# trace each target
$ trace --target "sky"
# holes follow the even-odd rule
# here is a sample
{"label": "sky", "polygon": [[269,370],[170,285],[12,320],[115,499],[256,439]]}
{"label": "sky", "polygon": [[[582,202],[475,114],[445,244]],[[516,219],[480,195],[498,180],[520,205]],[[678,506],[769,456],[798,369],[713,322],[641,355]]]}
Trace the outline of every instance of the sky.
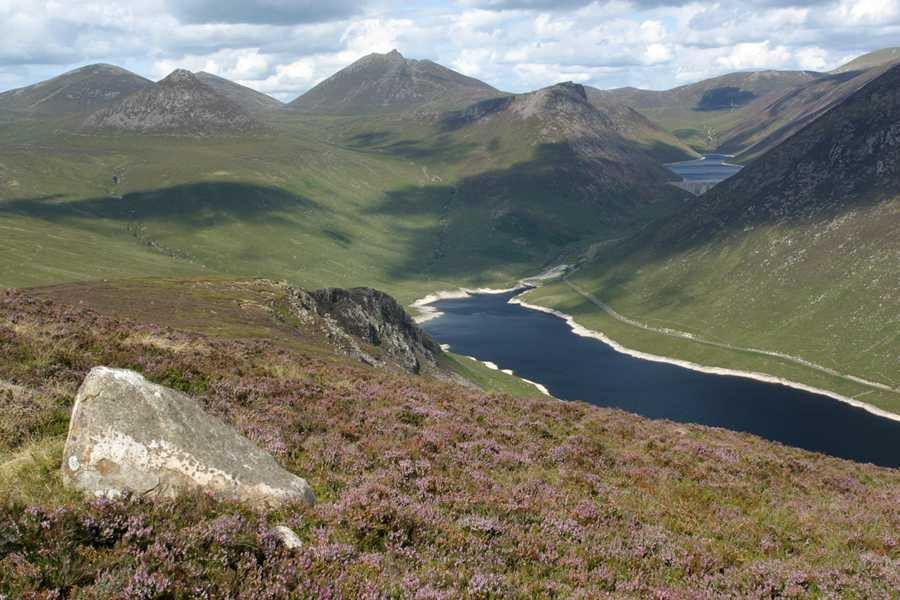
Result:
{"label": "sky", "polygon": [[829,70],[869,50],[900,45],[900,0],[728,0],[693,2],[674,0],[335,0],[0,0],[0,91],[28,85],[76,67],[99,62],[117,64],[156,81],[178,67],[211,72],[288,101],[367,53],[398,50],[408,58],[431,59],[507,91],[524,92],[562,81],[574,81],[603,88],[630,86],[662,90],[736,70],[781,69]]}

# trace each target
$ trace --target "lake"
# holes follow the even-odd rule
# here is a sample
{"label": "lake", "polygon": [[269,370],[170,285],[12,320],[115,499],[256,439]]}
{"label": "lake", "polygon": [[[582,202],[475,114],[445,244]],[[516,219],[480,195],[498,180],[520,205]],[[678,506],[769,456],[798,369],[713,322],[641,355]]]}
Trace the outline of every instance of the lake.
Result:
{"label": "lake", "polygon": [[727,160],[732,157],[720,154],[709,154],[700,159],[666,164],[666,167],[683,178],[687,182],[696,182],[717,183],[739,172],[743,167],[739,165],[728,164]]}
{"label": "lake", "polygon": [[441,344],[449,344],[453,352],[488,361],[546,387],[557,399],[582,400],[598,406],[615,407],[652,418],[697,423],[751,433],[786,444],[835,456],[885,466],[900,467],[900,422],[889,420],[831,398],[777,384],[738,377],[708,374],[669,364],[650,361],[619,353],[603,342],[574,334],[562,318],[507,302],[520,292],[474,295],[467,298],[440,300],[430,305],[444,314],[421,324]]}

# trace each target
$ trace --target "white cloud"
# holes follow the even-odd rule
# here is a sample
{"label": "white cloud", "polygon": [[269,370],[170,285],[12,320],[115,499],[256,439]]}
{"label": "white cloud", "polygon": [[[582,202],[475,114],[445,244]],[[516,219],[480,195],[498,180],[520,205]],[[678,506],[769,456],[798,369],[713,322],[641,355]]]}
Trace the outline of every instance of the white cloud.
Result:
{"label": "white cloud", "polygon": [[833,64],[829,62],[829,58],[827,50],[817,47],[800,48],[796,53],[796,62],[802,69],[816,71],[824,71],[829,69]]}
{"label": "white cloud", "polygon": [[432,0],[422,3],[402,3],[398,0],[336,0],[328,5],[307,0],[219,0],[133,0],[126,3],[109,0],[0,0],[0,90],[27,84],[91,62],[112,62],[157,79],[177,67],[210,71],[288,100],[365,54],[397,48],[409,57],[433,59],[509,91],[523,91],[569,79],[604,87],[631,85],[660,89],[735,70],[774,68],[827,70],[863,52],[900,43],[900,0],[763,0],[751,3],[738,0],[693,1],[619,0]]}
{"label": "white cloud", "polygon": [[729,53],[717,59],[717,63],[728,70],[735,71],[753,69],[768,69],[781,68],[789,64],[792,57],[790,51],[782,46],[774,46],[768,41],[757,43],[744,43],[736,45]]}

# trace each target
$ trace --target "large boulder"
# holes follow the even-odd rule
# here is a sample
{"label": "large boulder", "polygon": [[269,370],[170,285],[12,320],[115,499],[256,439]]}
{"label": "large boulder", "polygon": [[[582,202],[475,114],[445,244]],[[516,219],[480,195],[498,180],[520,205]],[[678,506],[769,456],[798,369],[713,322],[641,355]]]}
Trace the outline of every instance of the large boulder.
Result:
{"label": "large boulder", "polygon": [[221,497],[242,500],[257,506],[296,502],[314,503],[316,497],[307,482],[280,467],[271,455],[265,453],[231,427],[206,413],[196,401],[177,391],[149,382],[137,372],[97,366],[88,374],[77,395],[65,447],[62,470],[64,483],[99,496],[117,496],[127,489],[137,494],[172,497],[187,489],[202,489]]}

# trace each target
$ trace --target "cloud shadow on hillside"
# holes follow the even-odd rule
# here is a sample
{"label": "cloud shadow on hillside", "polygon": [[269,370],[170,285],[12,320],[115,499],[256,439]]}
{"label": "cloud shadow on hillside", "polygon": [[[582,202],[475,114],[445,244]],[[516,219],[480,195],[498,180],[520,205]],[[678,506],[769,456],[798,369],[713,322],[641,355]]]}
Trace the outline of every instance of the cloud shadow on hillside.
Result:
{"label": "cloud shadow on hillside", "polygon": [[[617,180],[617,166],[598,161],[582,162],[569,144],[544,144],[536,147],[533,159],[465,178],[450,185],[407,186],[388,191],[379,203],[366,210],[368,214],[396,218],[394,228],[398,237],[410,240],[411,248],[408,259],[392,269],[391,275],[399,279],[410,277],[477,277],[479,273],[510,265],[528,269],[555,259],[563,249],[577,243],[629,231],[642,222],[648,211],[670,212],[684,192],[660,182],[623,184]],[[408,226],[409,222],[420,222],[424,216],[435,225],[418,227]],[[406,216],[418,218],[405,221]]]}
{"label": "cloud shadow on hillside", "polygon": [[379,153],[411,160],[438,161],[453,163],[464,160],[478,145],[470,142],[457,142],[447,135],[441,135],[420,139],[395,139],[391,133],[386,131],[371,131],[352,135],[348,141],[348,146],[354,150]]}
{"label": "cloud shadow on hillside", "polygon": [[204,182],[131,193],[118,197],[102,197],[65,201],[59,195],[8,200],[0,204],[0,214],[16,214],[56,222],[72,219],[96,218],[129,221],[163,219],[176,221],[182,225],[198,229],[210,228],[231,221],[265,222],[270,223],[289,222],[278,214],[285,210],[318,211],[327,210],[315,201],[276,187],[234,182]]}

